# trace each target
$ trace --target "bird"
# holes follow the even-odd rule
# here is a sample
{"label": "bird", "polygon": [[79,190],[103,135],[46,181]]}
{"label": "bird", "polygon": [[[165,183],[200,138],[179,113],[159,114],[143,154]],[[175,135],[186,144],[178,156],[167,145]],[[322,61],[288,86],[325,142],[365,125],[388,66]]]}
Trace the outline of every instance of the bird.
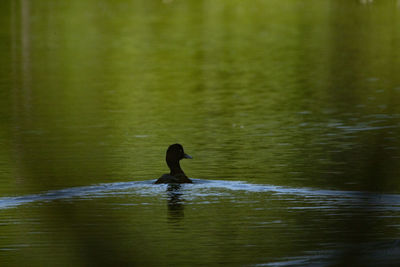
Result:
{"label": "bird", "polygon": [[173,144],[168,147],[166,154],[166,161],[168,166],[170,170],[170,174],[163,174],[154,184],[173,183],[192,183],[192,181],[187,177],[183,171],[180,166],[180,159],[192,159],[192,157],[184,152],[183,146],[180,144]]}

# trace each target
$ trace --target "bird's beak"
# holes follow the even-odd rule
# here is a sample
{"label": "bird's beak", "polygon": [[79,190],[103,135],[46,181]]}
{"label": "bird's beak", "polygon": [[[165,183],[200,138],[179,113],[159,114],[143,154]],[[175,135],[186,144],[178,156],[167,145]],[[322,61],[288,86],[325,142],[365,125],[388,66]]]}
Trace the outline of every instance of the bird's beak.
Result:
{"label": "bird's beak", "polygon": [[190,155],[186,154],[184,154],[183,158],[189,159],[193,159],[192,158]]}

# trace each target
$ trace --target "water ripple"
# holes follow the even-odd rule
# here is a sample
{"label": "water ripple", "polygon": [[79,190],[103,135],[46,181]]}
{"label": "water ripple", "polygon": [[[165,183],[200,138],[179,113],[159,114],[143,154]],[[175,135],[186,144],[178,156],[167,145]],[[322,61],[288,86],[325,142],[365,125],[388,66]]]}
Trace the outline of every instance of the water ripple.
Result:
{"label": "water ripple", "polygon": [[[201,198],[210,197],[219,197],[233,194],[239,191],[245,191],[249,193],[265,193],[273,197],[291,199],[288,197],[301,198],[306,202],[318,206],[319,209],[337,207],[344,205],[349,206],[368,206],[368,208],[383,210],[400,210],[400,194],[383,194],[358,191],[326,190],[311,188],[299,188],[273,185],[253,184],[241,181],[206,180],[198,179],[193,179],[194,183],[182,185],[179,189],[185,195],[185,199],[191,201]],[[5,209],[36,202],[45,202],[55,200],[70,199],[79,198],[90,199],[128,194],[140,196],[164,196],[168,186],[167,184],[157,185],[153,184],[155,180],[149,180],[145,181],[141,181],[109,183],[47,191],[37,194],[0,198],[0,209]],[[306,209],[311,207],[297,207]]]}

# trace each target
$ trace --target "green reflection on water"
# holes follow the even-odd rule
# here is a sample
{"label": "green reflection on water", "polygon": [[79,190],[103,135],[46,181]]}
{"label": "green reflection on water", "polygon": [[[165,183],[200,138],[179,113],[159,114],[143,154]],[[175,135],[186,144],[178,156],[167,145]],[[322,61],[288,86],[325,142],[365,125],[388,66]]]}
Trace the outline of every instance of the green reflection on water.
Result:
{"label": "green reflection on water", "polygon": [[[370,166],[375,164],[382,181],[368,189],[398,189],[398,184],[391,178],[399,173],[397,161],[399,113],[397,104],[399,99],[398,56],[399,27],[398,10],[393,9],[393,3],[365,5],[351,1],[323,1],[303,2],[258,1],[250,3],[219,1],[175,1],[168,3],[157,1],[90,1],[65,3],[19,1],[5,2],[3,6],[3,43],[1,52],[6,61],[2,77],[3,142],[6,174],[3,180],[9,181],[11,176],[18,177],[22,184],[16,187],[60,187],[97,182],[148,179],[157,177],[164,167],[162,154],[169,143],[182,142],[197,159],[185,166],[191,176],[201,178],[243,179],[266,183],[323,185],[327,183],[337,186],[353,182],[362,187]],[[15,187],[11,186],[8,192],[15,192]]]}
{"label": "green reflection on water", "polygon": [[360,1],[300,1],[177,1],[31,1],[1,1],[1,31],[0,54],[3,63],[0,70],[0,159],[1,195],[9,196],[95,183],[154,179],[166,171],[163,154],[170,143],[180,142],[195,160],[183,163],[183,168],[190,177],[205,179],[240,180],[264,184],[392,192],[400,192],[399,172],[400,72],[399,48],[400,44],[399,10],[397,1],[375,1],[367,5]]}

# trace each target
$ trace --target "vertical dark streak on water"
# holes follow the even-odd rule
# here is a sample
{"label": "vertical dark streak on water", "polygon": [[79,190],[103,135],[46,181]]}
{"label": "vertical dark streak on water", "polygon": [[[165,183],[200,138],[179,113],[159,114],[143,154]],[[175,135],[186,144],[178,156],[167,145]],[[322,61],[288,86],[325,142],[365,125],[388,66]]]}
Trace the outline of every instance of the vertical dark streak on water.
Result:
{"label": "vertical dark streak on water", "polygon": [[22,95],[25,111],[24,113],[29,116],[32,106],[31,99],[32,95],[31,88],[32,77],[31,60],[31,28],[30,5],[31,0],[21,0],[21,38],[22,46],[21,44],[22,78]]}
{"label": "vertical dark streak on water", "polygon": [[179,222],[181,222],[184,218],[184,203],[183,205],[184,200],[182,197],[183,193],[181,191],[181,185],[179,184],[169,184],[167,188],[168,200],[167,198],[168,214],[168,218],[169,222],[175,225],[179,226]]}
{"label": "vertical dark streak on water", "polygon": [[[350,27],[359,20],[359,10],[357,10],[350,17],[342,15],[350,12],[346,9],[346,5],[341,5],[339,1],[331,1],[331,10],[330,32],[332,35],[330,39],[331,47],[331,61],[329,77],[331,87],[326,88],[336,101],[340,104],[345,101],[349,106],[348,110],[351,114],[357,102],[355,89],[357,88],[359,80],[357,67],[360,59],[358,54],[354,50],[363,46],[359,30],[353,31],[351,35],[343,31],[343,27]],[[337,231],[351,233],[351,238],[353,243],[362,243],[366,238],[372,222],[364,215],[369,212],[362,212],[340,226],[344,229],[337,229]],[[340,264],[355,265],[358,259],[360,251],[355,247],[345,251],[343,255],[339,255],[337,260]],[[368,203],[364,200],[360,198],[360,203],[364,203],[358,208],[368,210]],[[359,152],[351,151],[356,158]],[[360,27],[365,27],[365,22]],[[344,70],[344,63],[346,67]]]}

